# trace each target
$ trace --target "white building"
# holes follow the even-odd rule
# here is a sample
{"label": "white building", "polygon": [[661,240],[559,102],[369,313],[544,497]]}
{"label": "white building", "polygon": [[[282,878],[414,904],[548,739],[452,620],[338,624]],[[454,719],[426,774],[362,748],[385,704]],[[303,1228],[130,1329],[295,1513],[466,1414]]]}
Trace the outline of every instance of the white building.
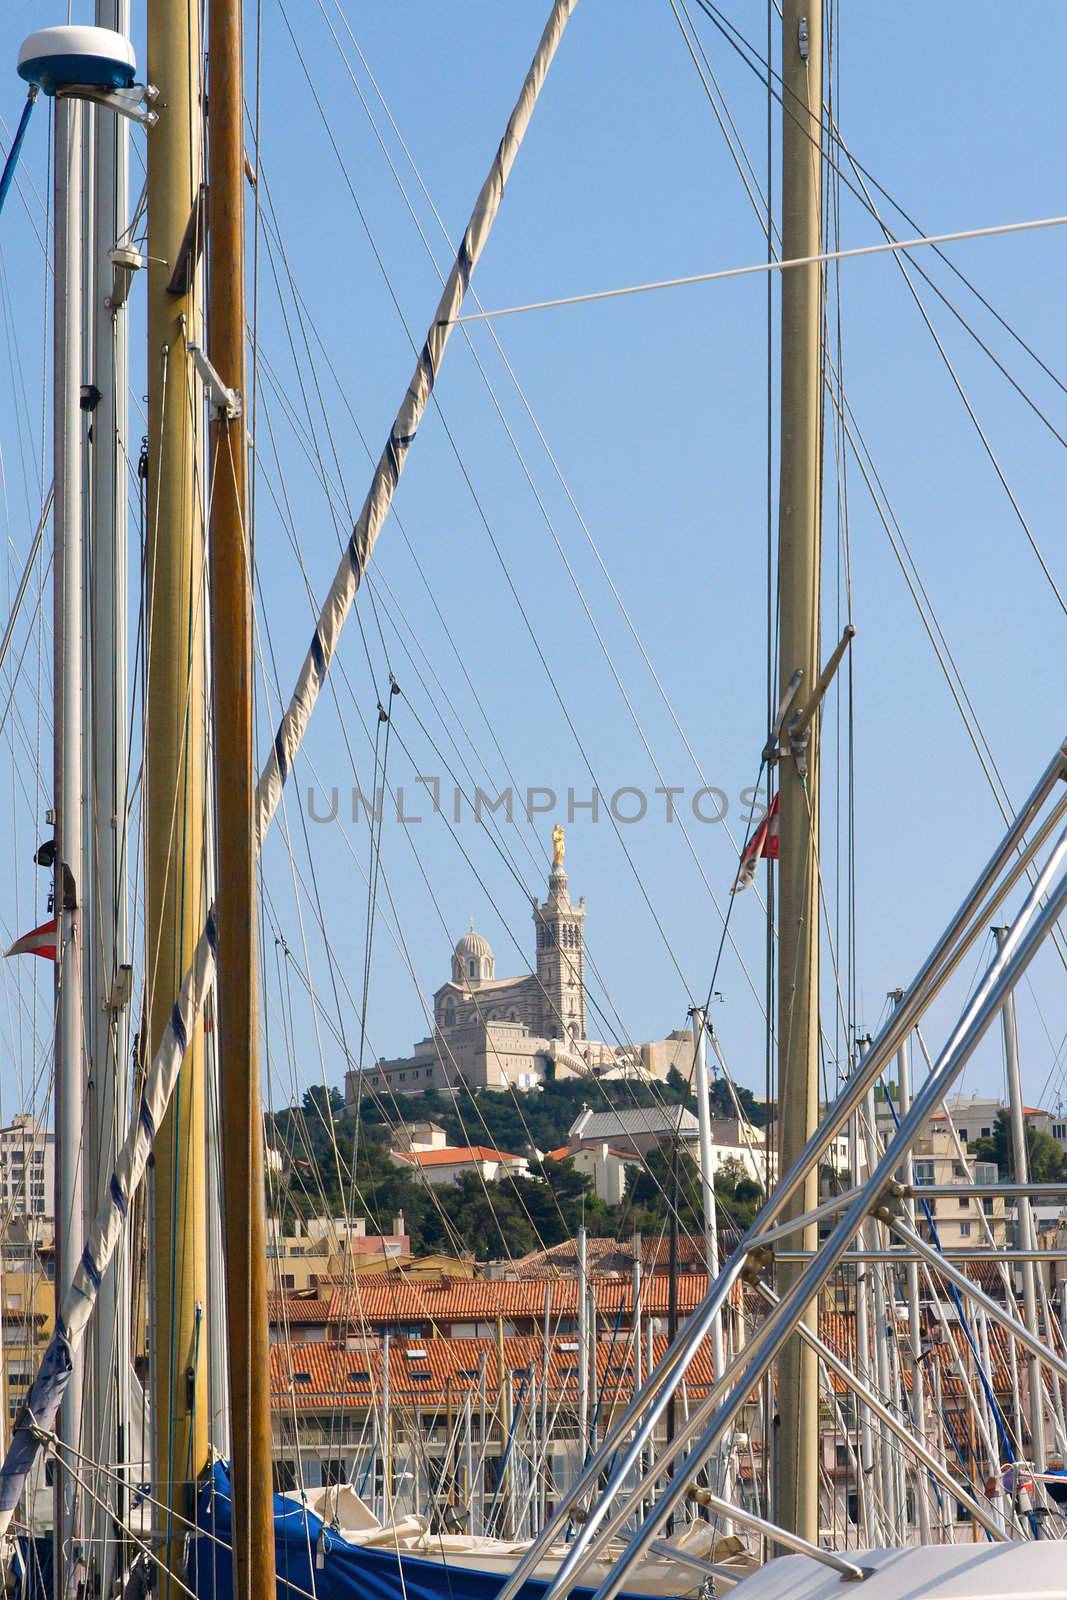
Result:
{"label": "white building", "polygon": [[399,1167],[407,1168],[421,1174],[426,1182],[436,1185],[446,1185],[458,1182],[467,1172],[478,1175],[486,1182],[493,1182],[503,1176],[520,1176],[529,1172],[528,1159],[481,1146],[472,1146],[390,1151],[390,1160]]}
{"label": "white building", "polygon": [[591,1181],[595,1194],[607,1205],[619,1205],[625,1196],[627,1185],[627,1166],[640,1160],[632,1154],[616,1149],[604,1142],[572,1151],[569,1146],[550,1153],[548,1159],[572,1159],[576,1170]]}
{"label": "white building", "polygon": [[[929,1136],[939,1132],[949,1133],[953,1127],[964,1148],[979,1139],[993,1137],[999,1116],[1009,1116],[1009,1107],[1005,1101],[997,1097],[956,1094],[946,1097],[943,1110],[936,1111],[928,1118],[924,1133]],[[1037,1107],[1023,1106],[1024,1123],[1032,1130],[1051,1135],[1067,1152],[1067,1116],[1056,1115]],[[888,1101],[879,1101],[877,1108],[877,1122],[880,1133],[891,1133],[896,1125]]]}
{"label": "white building", "polygon": [[573,1151],[608,1144],[621,1153],[628,1153],[631,1159],[638,1159],[678,1138],[680,1148],[697,1159],[698,1126],[696,1117],[682,1105],[655,1107],[628,1107],[594,1111],[586,1105],[569,1130],[568,1143]]}
{"label": "white building", "polygon": [[0,1129],[0,1204],[7,1215],[34,1216],[52,1216],[55,1176],[55,1133],[44,1131],[30,1115],[18,1115],[10,1126]]}
{"label": "white building", "polygon": [[977,1197],[965,1192],[968,1185],[977,1182],[983,1184],[997,1182],[996,1164],[978,1161],[965,1151],[961,1162],[953,1136],[942,1125],[941,1129],[917,1140],[913,1153],[914,1181],[917,1189],[924,1185],[960,1186],[960,1196],[928,1197],[917,1216],[918,1231],[931,1240],[935,1231],[940,1243],[946,1247],[982,1248],[988,1241],[987,1227],[995,1244],[1002,1245],[1006,1242],[1005,1200],[999,1197]]}

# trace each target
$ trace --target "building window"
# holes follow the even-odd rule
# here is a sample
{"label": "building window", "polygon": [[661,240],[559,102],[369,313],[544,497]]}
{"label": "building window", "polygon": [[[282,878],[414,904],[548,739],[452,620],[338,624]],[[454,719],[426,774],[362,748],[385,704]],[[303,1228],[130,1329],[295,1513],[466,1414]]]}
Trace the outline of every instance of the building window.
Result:
{"label": "building window", "polygon": [[983,1138],[988,1138],[992,1136],[990,1127],[982,1127],[980,1131],[980,1136]]}
{"label": "building window", "polygon": [[957,1130],[960,1140],[966,1143],[968,1140],[968,1129],[961,1127]]}
{"label": "building window", "polygon": [[971,1234],[971,1224],[968,1220],[967,1222],[961,1221],[959,1225],[959,1229],[961,1238],[969,1238]]}
{"label": "building window", "polygon": [[934,1180],[934,1163],[929,1161],[917,1161],[914,1165],[914,1179],[917,1184],[932,1184]]}
{"label": "building window", "polygon": [[475,960],[471,959],[468,963],[468,969],[469,977],[473,979],[477,977],[477,965]]}
{"label": "building window", "polygon": [[1052,1126],[1052,1135],[1054,1139],[1061,1141],[1067,1140],[1067,1123],[1054,1123]]}

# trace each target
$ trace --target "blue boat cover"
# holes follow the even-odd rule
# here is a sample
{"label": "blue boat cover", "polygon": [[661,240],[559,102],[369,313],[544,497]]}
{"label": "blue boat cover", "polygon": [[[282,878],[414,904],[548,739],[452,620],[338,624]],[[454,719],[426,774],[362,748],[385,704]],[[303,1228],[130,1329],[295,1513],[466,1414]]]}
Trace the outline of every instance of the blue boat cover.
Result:
{"label": "blue boat cover", "polygon": [[[346,1543],[316,1516],[290,1498],[274,1496],[275,1540],[279,1600],[352,1600],[493,1600],[504,1583],[503,1577],[381,1549],[368,1549]],[[199,1531],[193,1541],[191,1586],[200,1600],[228,1600],[232,1593],[231,1549],[232,1513],[231,1486],[226,1468],[217,1462],[199,1497],[197,1521]],[[519,1590],[519,1600],[541,1600],[547,1584],[530,1580]],[[582,1587],[571,1590],[571,1600],[592,1600],[593,1589]],[[620,1597],[624,1600],[642,1600],[646,1597]]]}

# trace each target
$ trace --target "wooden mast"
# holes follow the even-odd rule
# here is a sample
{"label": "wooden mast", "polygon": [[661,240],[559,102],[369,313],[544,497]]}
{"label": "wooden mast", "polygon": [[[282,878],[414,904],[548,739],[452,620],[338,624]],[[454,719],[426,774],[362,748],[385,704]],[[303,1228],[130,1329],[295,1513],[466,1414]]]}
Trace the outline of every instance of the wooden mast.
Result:
{"label": "wooden mast", "polygon": [[275,1577],[266,1250],[265,1183],[260,1073],[257,1046],[251,547],[248,524],[247,439],[242,399],[245,388],[245,294],[242,0],[209,0],[209,360],[234,402],[216,401],[210,439],[210,561],[216,773],[220,1121],[221,1129],[234,1511],[235,1596],[247,1600],[275,1594]]}
{"label": "wooden mast", "polygon": [[[783,697],[797,667],[804,671],[800,696],[810,701],[819,673],[821,494],[822,270],[815,264],[781,273],[781,416],[778,572],[780,693]],[[787,1171],[817,1126],[819,1075],[818,714],[811,720],[805,773],[787,748],[779,764],[778,1039],[780,1170]],[[782,14],[783,155],[782,174],[782,255],[785,260],[817,255],[821,250],[822,6],[809,0],[784,0]],[[779,1435],[777,1520],[784,1527],[818,1543],[819,1499],[818,1448],[818,1374],[815,1354],[795,1335],[787,1344],[778,1372]],[[785,1213],[796,1216],[818,1204],[818,1175],[814,1168]],[[808,1227],[791,1247],[815,1250],[818,1228]],[[803,1268],[797,1264],[781,1269],[782,1292]]]}
{"label": "wooden mast", "polygon": [[[200,224],[201,129],[199,5],[192,0],[149,0],[147,11],[147,78],[159,91],[159,122],[148,132],[148,454],[146,564],[148,599],[146,722],[146,972],[148,1057],[157,1050],[208,912],[204,866],[204,534],[198,489],[197,445],[200,387],[185,345],[197,337]],[[195,1483],[208,1458],[207,1366],[202,1324],[206,1300],[203,1037],[199,1024],[189,1037],[178,1085],[154,1143],[151,1326],[155,1479],[164,1544],[160,1592],[165,1598],[183,1591],[166,1573],[179,1573]]]}

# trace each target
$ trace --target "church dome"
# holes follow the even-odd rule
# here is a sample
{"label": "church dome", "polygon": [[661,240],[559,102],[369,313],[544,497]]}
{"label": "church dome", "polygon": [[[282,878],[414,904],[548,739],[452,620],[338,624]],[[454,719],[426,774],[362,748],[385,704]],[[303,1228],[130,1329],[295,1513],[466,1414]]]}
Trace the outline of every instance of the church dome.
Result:
{"label": "church dome", "polygon": [[486,939],[472,929],[456,943],[452,961],[453,981],[469,983],[492,979],[495,971],[495,961],[491,947]]}
{"label": "church dome", "polygon": [[472,929],[460,939],[455,948],[455,955],[462,959],[472,958],[493,960],[493,953],[487,940]]}

